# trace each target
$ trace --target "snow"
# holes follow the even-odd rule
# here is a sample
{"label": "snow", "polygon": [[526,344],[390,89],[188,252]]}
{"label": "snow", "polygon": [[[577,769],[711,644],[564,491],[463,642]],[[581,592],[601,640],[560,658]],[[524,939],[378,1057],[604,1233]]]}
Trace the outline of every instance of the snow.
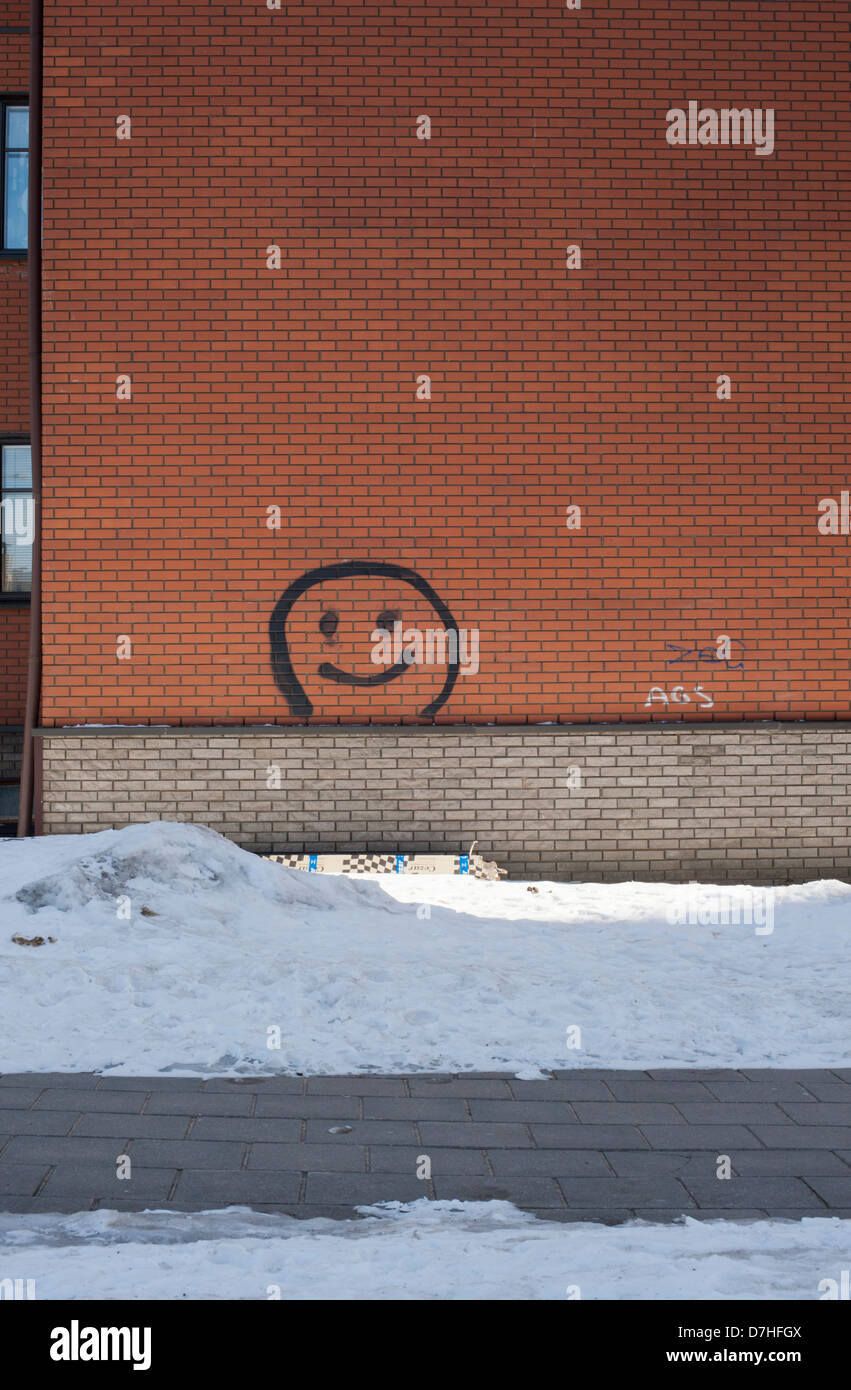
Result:
{"label": "snow", "polygon": [[669,1224],[632,1223],[616,1226],[544,1222],[504,1202],[470,1203],[424,1200],[409,1204],[391,1203],[359,1209],[367,1214],[362,1221],[302,1220],[236,1207],[200,1214],[89,1212],[71,1216],[0,1214],[0,1278],[30,1280],[37,1300],[159,1299],[418,1300],[440,1299],[815,1300],[825,1297],[825,1280],[839,1281],[850,1260],[848,1223],[833,1217],[800,1221],[701,1222],[688,1218]]}
{"label": "snow", "polygon": [[[0,1071],[106,1070],[126,1075],[463,1071],[505,1071],[532,1078],[559,1067],[810,1067],[851,1065],[847,988],[851,922],[851,886],[832,880],[766,890],[774,922],[768,934],[717,909],[742,904],[749,890],[685,885],[488,882],[458,877],[382,877],[370,881],[306,874],[261,860],[203,826],[158,821],[87,835],[0,842]],[[688,903],[708,904],[710,925],[677,924],[671,919]],[[44,938],[41,946],[19,946],[12,937]]]}

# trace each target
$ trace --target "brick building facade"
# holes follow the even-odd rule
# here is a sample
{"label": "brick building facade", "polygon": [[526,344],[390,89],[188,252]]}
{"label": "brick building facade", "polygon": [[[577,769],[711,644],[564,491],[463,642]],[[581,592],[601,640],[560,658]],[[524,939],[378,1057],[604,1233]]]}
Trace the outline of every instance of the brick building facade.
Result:
{"label": "brick building facade", "polygon": [[[844,409],[847,381],[840,247],[846,204],[848,9],[843,3],[708,5],[689,0],[415,4],[370,0],[359,6],[247,0],[190,8],[179,0],[44,0],[43,322],[44,614],[39,746],[46,831],[78,830],[163,814],[204,820],[252,847],[466,848],[470,838],[528,873],[794,878],[849,869],[848,489]],[[2,265],[3,312],[20,315],[20,265]],[[684,144],[671,141],[680,110]]]}

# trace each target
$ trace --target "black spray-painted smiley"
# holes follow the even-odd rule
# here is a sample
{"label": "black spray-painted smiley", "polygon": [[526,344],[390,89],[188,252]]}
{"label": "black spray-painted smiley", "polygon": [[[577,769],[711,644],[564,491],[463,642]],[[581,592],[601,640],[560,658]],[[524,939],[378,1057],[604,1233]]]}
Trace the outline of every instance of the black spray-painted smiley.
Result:
{"label": "black spray-painted smiley", "polygon": [[[319,567],[303,574],[286,589],[276,604],[269,622],[269,633],[272,669],[277,686],[285,697],[293,715],[307,718],[313,713],[313,705],[295,674],[288,646],[287,622],[293,606],[309,589],[324,582],[349,578],[374,577],[387,578],[408,584],[431,604],[447,632],[455,632],[454,658],[449,660],[442,690],[419,713],[424,717],[433,716],[448,700],[459,674],[458,645],[458,627],[450,611],[428,582],[414,570],[387,562],[347,561]],[[402,676],[410,667],[409,663],[400,660],[388,668],[369,676],[360,676],[328,662],[321,663],[317,669],[321,678],[343,685],[369,687],[384,685]],[[319,628],[326,641],[333,641],[338,621],[336,614],[330,610],[324,612],[319,622]],[[385,611],[378,618],[377,627],[384,628],[400,617],[396,612]]]}

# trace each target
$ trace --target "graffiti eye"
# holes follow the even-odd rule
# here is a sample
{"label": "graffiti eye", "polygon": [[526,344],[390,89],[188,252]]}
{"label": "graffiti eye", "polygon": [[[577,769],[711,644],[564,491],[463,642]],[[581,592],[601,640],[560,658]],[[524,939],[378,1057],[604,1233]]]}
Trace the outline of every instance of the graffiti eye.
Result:
{"label": "graffiti eye", "polygon": [[333,610],[326,610],[321,616],[318,624],[319,629],[326,641],[333,641],[339,624],[339,614]]}
{"label": "graffiti eye", "polygon": [[396,622],[401,622],[401,615],[398,611],[384,610],[378,616],[376,620],[375,626],[377,630],[384,630],[392,634],[393,627]]}

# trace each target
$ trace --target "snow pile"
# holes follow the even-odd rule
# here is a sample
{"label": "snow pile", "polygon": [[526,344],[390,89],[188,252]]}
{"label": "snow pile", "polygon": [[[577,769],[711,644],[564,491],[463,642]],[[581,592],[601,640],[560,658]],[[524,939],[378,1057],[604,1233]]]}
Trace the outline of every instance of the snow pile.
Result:
{"label": "snow pile", "polygon": [[749,890],[631,883],[614,885],[493,883],[455,877],[385,877],[369,881],[309,875],[260,860],[209,830],[186,824],[160,822],[96,834],[0,842],[0,1071],[110,1070],[125,1074],[302,1072],[315,1073],[498,1070],[535,1078],[545,1069],[582,1067],[745,1066],[851,1066],[846,987],[851,930],[851,887],[835,880],[769,890],[773,930],[760,932],[741,912],[721,913],[721,925],[672,924],[683,907],[735,905]]}
{"label": "snow pile", "polygon": [[364,1221],[302,1220],[236,1208],[200,1214],[94,1212],[72,1216],[0,1215],[0,1278],[30,1280],[37,1300],[161,1299],[404,1300],[457,1299],[820,1300],[827,1280],[839,1281],[849,1259],[848,1224],[835,1217],[798,1221],[642,1223],[613,1226],[543,1222],[505,1202],[469,1203],[423,1200],[408,1205],[393,1203],[363,1209]]}

